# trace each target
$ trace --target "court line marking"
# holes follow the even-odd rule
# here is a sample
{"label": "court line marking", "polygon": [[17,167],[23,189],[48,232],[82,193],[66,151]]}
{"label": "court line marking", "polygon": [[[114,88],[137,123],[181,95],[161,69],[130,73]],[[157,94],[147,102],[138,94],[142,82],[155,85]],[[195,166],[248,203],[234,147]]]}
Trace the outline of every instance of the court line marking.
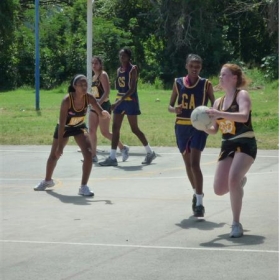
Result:
{"label": "court line marking", "polygon": [[[25,150],[0,150],[0,152],[17,152],[34,153],[50,153],[50,150],[43,151]],[[180,155],[179,151],[177,152],[169,152],[171,153],[165,152],[156,152],[156,154],[161,155]],[[279,155],[272,156],[270,155],[259,155],[258,153],[257,158],[277,158],[279,157]],[[218,153],[202,153],[203,156],[217,156],[218,158]],[[74,150],[72,151],[66,150],[62,152],[65,153],[75,153],[78,152]],[[145,155],[145,153],[138,152],[140,153],[138,154]],[[219,152],[219,148],[217,148],[218,150]],[[274,151],[279,151],[277,150],[276,150]],[[263,151],[265,151],[264,149]]]}
{"label": "court line marking", "polygon": [[160,246],[138,245],[114,244],[92,243],[87,243],[65,242],[54,242],[36,241],[32,241],[10,240],[0,240],[1,243],[20,243],[33,244],[60,245],[64,245],[85,246],[106,247],[112,247],[129,248],[150,249],[158,249],[173,250],[177,250],[204,251],[215,251],[236,252],[240,252],[261,253],[279,253],[279,250],[266,250],[244,249],[240,249],[218,248],[208,248],[188,247],[166,246]]}
{"label": "court line marking", "polygon": [[[120,177],[112,176],[110,177],[98,177],[90,178],[90,180],[109,180],[107,179],[114,180],[157,180],[176,179],[186,179],[186,176],[168,177],[158,176],[160,177]],[[38,179],[34,178],[0,178],[0,181],[34,181],[34,180],[38,181]],[[268,172],[267,172],[247,173],[246,176],[253,175],[275,174],[279,174],[279,171],[270,171]],[[81,180],[80,176],[77,178],[61,177],[58,179],[54,179],[54,181],[71,180]],[[207,178],[212,178],[215,176],[213,175],[205,175],[202,177]]]}

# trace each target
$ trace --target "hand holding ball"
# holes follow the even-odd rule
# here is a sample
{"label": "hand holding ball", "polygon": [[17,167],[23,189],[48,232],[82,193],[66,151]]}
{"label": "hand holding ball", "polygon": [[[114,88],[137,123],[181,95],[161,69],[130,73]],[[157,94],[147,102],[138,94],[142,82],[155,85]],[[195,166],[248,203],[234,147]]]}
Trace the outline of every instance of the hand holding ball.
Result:
{"label": "hand holding ball", "polygon": [[204,131],[204,130],[209,128],[213,125],[212,120],[209,116],[206,111],[206,110],[210,109],[206,106],[199,106],[195,108],[191,114],[191,120],[193,127],[194,127],[198,130]]}

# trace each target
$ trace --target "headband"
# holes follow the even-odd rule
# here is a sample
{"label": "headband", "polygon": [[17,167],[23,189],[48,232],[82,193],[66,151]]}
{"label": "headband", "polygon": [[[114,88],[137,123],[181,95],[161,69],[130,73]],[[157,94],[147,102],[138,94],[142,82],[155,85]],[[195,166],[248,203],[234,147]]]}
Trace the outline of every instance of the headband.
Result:
{"label": "headband", "polygon": [[86,78],[87,80],[87,77],[85,75],[81,74],[79,75],[77,75],[74,79],[72,85],[73,86],[74,86],[76,81],[82,77]]}

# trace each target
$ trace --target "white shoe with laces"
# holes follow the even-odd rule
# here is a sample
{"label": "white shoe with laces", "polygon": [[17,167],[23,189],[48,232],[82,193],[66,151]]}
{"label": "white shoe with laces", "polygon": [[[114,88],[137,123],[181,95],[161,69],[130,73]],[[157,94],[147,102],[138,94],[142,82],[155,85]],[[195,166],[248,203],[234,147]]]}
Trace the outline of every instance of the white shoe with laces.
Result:
{"label": "white shoe with laces", "polygon": [[42,180],[39,184],[34,187],[34,190],[37,191],[43,191],[47,188],[53,187],[55,184],[53,180],[52,179],[48,181],[44,180]]}
{"label": "white shoe with laces", "polygon": [[90,190],[88,186],[86,185],[82,185],[79,189],[79,190],[78,194],[84,196],[94,196],[94,193],[91,191]]}
{"label": "white shoe with laces", "polygon": [[128,159],[129,155],[129,146],[125,145],[124,144],[122,151],[121,149],[122,159],[123,163],[124,162]]}
{"label": "white shoe with laces", "polygon": [[238,238],[242,236],[243,236],[243,228],[241,224],[242,223],[238,223],[234,222],[232,225],[232,230],[229,236],[232,238]]}

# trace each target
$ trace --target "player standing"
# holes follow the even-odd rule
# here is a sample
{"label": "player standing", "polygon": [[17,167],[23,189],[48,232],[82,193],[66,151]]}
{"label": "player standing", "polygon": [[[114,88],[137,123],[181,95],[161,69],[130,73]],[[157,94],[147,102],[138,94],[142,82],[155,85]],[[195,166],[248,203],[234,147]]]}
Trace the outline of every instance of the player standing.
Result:
{"label": "player standing", "polygon": [[[97,101],[101,106],[105,110],[111,113],[111,105],[109,97],[110,91],[110,85],[109,78],[107,72],[103,70],[103,64],[102,59],[98,56],[94,56],[92,59],[92,69],[94,73],[92,84],[92,92]],[[109,130],[110,123],[110,119],[106,119],[100,118],[97,112],[91,107],[89,115],[89,134],[91,142],[93,158],[93,162],[99,162],[96,154],[97,144],[97,129],[99,125],[101,133],[106,139],[112,140],[112,134]],[[119,140],[118,145],[122,155],[122,161],[126,161],[129,156],[129,147],[122,144]]]}
{"label": "player standing", "polygon": [[53,187],[55,184],[52,178],[52,176],[58,160],[63,154],[63,150],[71,136],[73,136],[76,142],[80,148],[84,158],[83,163],[81,185],[78,194],[85,196],[93,196],[94,194],[87,185],[92,167],[92,155],[90,141],[89,142],[85,118],[87,111],[88,105],[92,106],[101,118],[110,118],[110,114],[101,107],[93,96],[92,94],[87,93],[88,83],[85,75],[79,74],[73,78],[68,88],[68,94],[63,98],[60,109],[59,121],[55,130],[50,154],[47,162],[45,179],[40,182],[34,189],[36,191],[43,191],[47,188]]}

